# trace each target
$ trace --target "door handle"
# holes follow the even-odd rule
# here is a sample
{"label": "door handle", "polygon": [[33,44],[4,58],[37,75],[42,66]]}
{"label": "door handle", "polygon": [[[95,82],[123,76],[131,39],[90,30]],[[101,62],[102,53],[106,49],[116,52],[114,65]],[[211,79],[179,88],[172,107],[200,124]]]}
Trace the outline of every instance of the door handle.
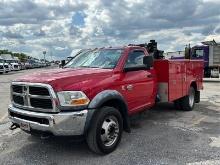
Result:
{"label": "door handle", "polygon": [[129,91],[133,90],[133,85],[129,84],[131,85],[127,85],[127,90]]}
{"label": "door handle", "polygon": [[148,78],[152,78],[154,76],[152,74],[148,74],[147,77]]}

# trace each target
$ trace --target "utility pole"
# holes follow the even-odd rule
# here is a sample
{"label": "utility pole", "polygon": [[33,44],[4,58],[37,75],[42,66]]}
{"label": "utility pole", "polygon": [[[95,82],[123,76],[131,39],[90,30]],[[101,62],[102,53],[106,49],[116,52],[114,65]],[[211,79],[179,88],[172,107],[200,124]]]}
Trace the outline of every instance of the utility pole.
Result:
{"label": "utility pole", "polygon": [[45,57],[46,53],[46,51],[43,51],[44,59],[44,63],[46,63]]}

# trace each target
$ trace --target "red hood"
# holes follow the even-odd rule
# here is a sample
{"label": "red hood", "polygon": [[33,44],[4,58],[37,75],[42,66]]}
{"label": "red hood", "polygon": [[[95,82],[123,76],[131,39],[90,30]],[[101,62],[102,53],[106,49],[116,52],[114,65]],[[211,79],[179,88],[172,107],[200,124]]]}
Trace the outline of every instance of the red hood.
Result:
{"label": "red hood", "polygon": [[64,69],[50,69],[49,71],[39,72],[36,73],[23,76],[15,80],[16,81],[23,82],[40,83],[44,83],[49,84],[53,87],[55,91],[68,90],[83,90],[82,88],[86,89],[84,88],[88,87],[92,88],[92,85],[96,84],[102,80],[103,80],[108,77],[111,77],[112,73],[112,69],[105,69],[89,68],[77,69],[68,68]]}

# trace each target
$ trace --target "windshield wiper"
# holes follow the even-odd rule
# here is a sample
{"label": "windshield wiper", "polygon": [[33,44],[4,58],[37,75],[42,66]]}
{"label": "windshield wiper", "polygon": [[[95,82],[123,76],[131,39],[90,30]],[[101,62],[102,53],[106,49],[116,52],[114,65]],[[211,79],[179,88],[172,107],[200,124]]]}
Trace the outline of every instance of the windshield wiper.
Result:
{"label": "windshield wiper", "polygon": [[78,67],[85,68],[98,68],[100,67],[94,66],[80,66]]}

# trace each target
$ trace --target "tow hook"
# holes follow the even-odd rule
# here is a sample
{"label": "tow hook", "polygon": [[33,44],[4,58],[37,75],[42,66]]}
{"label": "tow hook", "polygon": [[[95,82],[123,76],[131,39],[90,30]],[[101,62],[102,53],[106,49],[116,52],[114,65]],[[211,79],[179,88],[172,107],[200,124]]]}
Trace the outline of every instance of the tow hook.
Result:
{"label": "tow hook", "polygon": [[10,126],[10,128],[8,129],[13,130],[17,128],[19,128],[19,125],[14,123]]}

